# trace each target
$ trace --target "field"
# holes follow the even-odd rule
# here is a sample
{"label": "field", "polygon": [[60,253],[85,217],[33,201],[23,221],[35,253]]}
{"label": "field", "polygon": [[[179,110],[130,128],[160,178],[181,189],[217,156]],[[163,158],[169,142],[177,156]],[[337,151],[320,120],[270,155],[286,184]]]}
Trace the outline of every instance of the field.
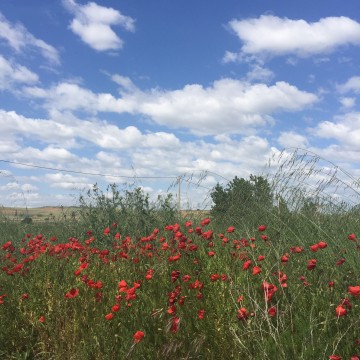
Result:
{"label": "field", "polygon": [[[360,215],[358,206],[350,206],[346,203],[318,203],[303,201],[301,207],[287,206],[281,198],[274,203],[265,189],[269,189],[264,179],[254,177],[252,183],[238,179],[225,189],[217,188],[218,201],[211,211],[178,212],[168,199],[162,199],[156,207],[139,188],[122,196],[112,185],[113,196],[104,195],[96,186],[89,194],[90,203],[82,199],[77,209],[51,209],[52,218],[48,209],[34,209],[31,216],[48,220],[26,223],[15,219],[13,214],[5,209],[0,217],[0,359],[74,360],[87,359],[203,359],[210,360],[241,359],[358,360],[360,351]],[[244,197],[244,187],[259,186],[263,197],[254,196]]]}
{"label": "field", "polygon": [[358,359],[360,340],[360,314],[359,247],[356,237],[349,228],[348,234],[332,238],[284,239],[268,225],[246,230],[229,226],[215,229],[210,219],[206,218],[198,223],[185,221],[156,228],[150,233],[136,238],[122,232],[121,223],[113,223],[100,229],[82,229],[76,237],[62,236],[58,229],[49,229],[60,235],[53,236],[35,231],[34,225],[24,225],[22,236],[15,238],[11,233],[1,234],[0,315],[2,320],[0,327],[1,358],[6,359],[223,359]]}

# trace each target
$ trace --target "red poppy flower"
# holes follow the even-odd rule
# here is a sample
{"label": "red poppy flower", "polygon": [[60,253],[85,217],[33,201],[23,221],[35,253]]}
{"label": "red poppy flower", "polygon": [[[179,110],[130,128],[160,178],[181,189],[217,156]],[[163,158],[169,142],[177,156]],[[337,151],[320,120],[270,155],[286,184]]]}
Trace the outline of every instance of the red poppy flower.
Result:
{"label": "red poppy flower", "polygon": [[38,321],[42,323],[46,322],[45,321],[45,317],[43,316],[41,316]]}
{"label": "red poppy flower", "polygon": [[345,262],[345,258],[343,258],[339,259],[336,263],[336,266],[340,266]]}
{"label": "red poppy flower", "polygon": [[133,336],[133,338],[135,343],[139,343],[144,337],[145,336],[144,332],[138,330],[138,332],[137,330]]}
{"label": "red poppy flower", "polygon": [[255,275],[259,274],[260,272],[261,274],[261,268],[257,266],[254,266],[252,270],[252,274]]}
{"label": "red poppy flower", "polygon": [[308,262],[307,269],[309,270],[313,270],[316,266],[317,260],[315,259],[312,259],[308,260]]}
{"label": "red poppy flower", "polygon": [[209,218],[205,218],[205,219],[201,221],[201,226],[204,226],[209,224],[210,223],[210,219]]}
{"label": "red poppy flower", "polygon": [[246,270],[250,268],[248,267],[250,267],[252,262],[250,261],[252,260],[248,260],[244,262],[243,266],[243,270]]}
{"label": "red poppy flower", "polygon": [[205,310],[202,309],[198,311],[198,317],[199,319],[203,319],[204,317]]}
{"label": "red poppy flower", "polygon": [[313,244],[315,245],[310,246],[310,250],[313,252],[317,252],[319,248],[319,245],[317,244]]}
{"label": "red poppy flower", "polygon": [[276,316],[277,311],[276,307],[273,306],[269,308],[268,311],[269,316],[273,317]]}
{"label": "red poppy flower", "polygon": [[335,283],[334,281],[329,281],[328,285],[330,289],[331,288],[334,287]]}
{"label": "red poppy flower", "polygon": [[235,227],[234,226],[230,226],[227,230],[228,233],[231,233],[235,231]]}
{"label": "red poppy flower", "polygon": [[208,254],[209,257],[213,257],[215,254],[215,252],[213,251],[209,251]]}
{"label": "red poppy flower", "polygon": [[125,280],[121,280],[118,284],[118,291],[121,292],[126,292],[127,290],[127,284]]}
{"label": "red poppy flower", "polygon": [[278,289],[276,286],[270,283],[268,283],[265,281],[264,281],[261,287],[264,292],[265,298],[267,302],[269,302],[274,294]]}
{"label": "red poppy flower", "polygon": [[261,255],[259,255],[257,260],[259,261],[263,261],[265,258],[265,256]]}
{"label": "red poppy flower", "polygon": [[320,241],[318,244],[319,248],[322,249],[326,248],[327,247],[327,243],[323,241]]}
{"label": "red poppy flower", "polygon": [[245,307],[242,307],[242,308],[238,310],[237,317],[239,320],[244,321],[248,319],[250,315],[247,311]]}
{"label": "red poppy flower", "polygon": [[105,315],[105,319],[109,321],[109,320],[113,319],[114,315],[113,313],[108,313],[110,314]]}
{"label": "red poppy flower", "polygon": [[342,360],[341,356],[336,355],[332,355],[328,357],[330,358],[328,359],[333,360]]}
{"label": "red poppy flower", "polygon": [[336,312],[336,316],[339,317],[346,316],[347,314],[347,312],[346,307],[345,309],[342,305],[338,305],[340,306],[337,306],[335,312]]}
{"label": "red poppy flower", "polygon": [[360,286],[348,286],[348,294],[350,294],[357,298],[360,294]]}
{"label": "red poppy flower", "polygon": [[179,329],[180,318],[175,316],[175,317],[172,318],[172,322],[170,330],[172,333],[176,333]]}
{"label": "red poppy flower", "polygon": [[261,232],[266,230],[266,225],[261,225],[258,227],[258,231],[260,231]]}
{"label": "red poppy flower", "polygon": [[110,232],[110,227],[108,227],[104,229],[103,233],[104,235],[108,235]]}
{"label": "red poppy flower", "polygon": [[76,297],[79,293],[79,289],[72,288],[69,292],[66,293],[64,297],[67,298],[72,298]]}
{"label": "red poppy flower", "polygon": [[351,359],[349,360],[360,360],[360,359],[359,355],[355,354],[349,358]]}
{"label": "red poppy flower", "polygon": [[356,235],[353,233],[348,235],[348,239],[352,241],[356,241]]}

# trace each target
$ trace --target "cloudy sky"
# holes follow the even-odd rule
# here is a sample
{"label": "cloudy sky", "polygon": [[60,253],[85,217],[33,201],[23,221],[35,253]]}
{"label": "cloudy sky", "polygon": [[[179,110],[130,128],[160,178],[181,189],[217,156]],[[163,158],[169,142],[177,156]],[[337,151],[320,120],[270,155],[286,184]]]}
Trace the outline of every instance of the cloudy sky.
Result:
{"label": "cloudy sky", "polygon": [[[172,186],[178,176],[182,177],[182,206],[202,207],[202,199],[218,181],[262,173],[269,158],[283,150],[296,147],[308,149],[346,169],[356,176],[360,174],[360,19],[358,0],[326,0],[293,2],[253,0],[249,1],[227,0],[99,0],[92,2],[81,0],[0,0],[0,205],[22,206],[67,205],[74,203],[79,193],[97,183],[104,189],[108,183],[137,183],[154,197],[170,189],[177,194],[177,188]],[[205,170],[208,174],[199,187],[193,184]]]}

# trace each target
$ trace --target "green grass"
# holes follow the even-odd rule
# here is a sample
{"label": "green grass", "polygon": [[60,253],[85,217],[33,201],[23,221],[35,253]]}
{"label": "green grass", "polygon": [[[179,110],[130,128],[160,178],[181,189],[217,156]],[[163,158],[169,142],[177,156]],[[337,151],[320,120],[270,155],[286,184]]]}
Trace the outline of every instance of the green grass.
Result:
{"label": "green grass", "polygon": [[[25,224],[0,218],[0,359],[15,359],[210,359],[322,360],[336,355],[344,359],[355,360],[360,351],[360,297],[356,292],[360,285],[360,244],[357,238],[350,240],[347,235],[354,233],[360,238],[360,218],[357,203],[358,184],[339,170],[328,172],[329,180],[324,181],[326,167],[316,168],[319,158],[296,154],[291,157],[285,154],[279,171],[271,176],[271,189],[278,203],[264,208],[259,200],[246,210],[234,197],[232,207],[222,207],[226,213],[210,215],[210,223],[202,222],[203,218],[185,218],[176,212],[167,198],[154,206],[141,191],[127,192],[123,197],[113,186],[106,196],[96,187],[88,193],[89,203],[83,197],[77,216],[40,223]],[[327,246],[314,252],[309,246],[325,241]],[[145,334],[140,342],[134,342],[133,335],[140,330]],[[64,296],[73,289],[80,291],[73,299]],[[339,317],[336,310],[341,305],[347,314]],[[308,261],[316,259],[316,267],[308,270]],[[275,290],[271,298],[266,290],[266,283]],[[126,281],[127,289],[120,291],[119,282]],[[263,233],[257,229],[262,223],[268,226]],[[261,272],[254,276],[254,266],[261,267]],[[277,310],[275,316],[270,316],[269,308]],[[235,226],[235,232],[226,232],[229,226]],[[249,268],[245,271],[244,264],[251,260]],[[81,263],[87,264],[79,274]],[[121,305],[119,310],[112,308],[116,304]],[[307,192],[311,188],[311,202]],[[187,228],[186,220],[193,220]],[[113,313],[111,321],[105,317]],[[38,321],[43,315],[45,322]],[[285,254],[287,262],[281,260]]]}
{"label": "green grass", "polygon": [[[268,241],[262,241],[256,228],[251,231],[256,247],[234,245],[234,241],[245,237],[240,229],[227,235],[226,227],[214,229],[212,223],[202,226],[194,223],[192,229],[199,225],[205,231],[212,229],[215,237],[209,240],[193,233],[189,234],[183,223],[179,229],[182,234],[162,228],[152,239],[132,238],[128,246],[123,236],[113,247],[114,236],[122,227],[112,228],[110,234],[98,236],[88,247],[85,242],[90,236],[83,236],[69,242],[69,234],[65,234],[54,241],[50,241],[51,229],[46,229],[46,238],[35,237],[36,233],[22,242],[22,238],[30,229],[9,229],[9,234],[2,233],[0,245],[11,239],[16,250],[0,250],[1,267],[8,266],[8,271],[31,255],[37,254],[35,260],[24,263],[24,269],[9,276],[5,270],[0,272],[0,295],[6,294],[0,307],[1,324],[0,329],[1,357],[5,359],[117,359],[121,358],[142,359],[290,359],[326,359],[335,352],[347,359],[357,351],[355,342],[359,337],[360,314],[359,299],[347,293],[349,286],[359,285],[359,251],[355,242],[342,235],[335,238],[326,230],[321,238],[309,238],[304,226],[304,238],[275,236],[270,225],[267,229]],[[124,279],[131,288],[136,281],[141,284],[135,299],[126,301],[123,293],[118,293],[118,282]],[[170,293],[174,295],[177,317],[181,320],[178,331],[170,332],[175,315],[168,314]],[[335,308],[344,297],[349,297],[352,307],[344,317],[336,317]],[[278,289],[270,302],[266,302],[261,286],[264,281],[275,284]],[[115,295],[122,295],[121,307],[112,320],[106,320],[105,316],[116,302]],[[328,247],[314,253],[307,247],[321,240],[327,241]],[[91,288],[80,279],[84,275],[103,284],[101,288]],[[134,344],[133,335],[138,329],[146,334],[139,344]],[[247,320],[238,320],[237,313],[242,306],[250,314]],[[287,288],[281,288],[278,271],[287,275]],[[79,296],[70,299],[63,296],[73,288],[79,289]],[[78,277],[74,275],[82,260],[89,264]],[[307,260],[317,258],[317,267],[313,270],[307,270]],[[304,246],[304,251],[298,254],[290,252],[290,246]],[[226,279],[211,282],[211,274],[226,275]],[[248,271],[242,269],[245,257],[253,262]],[[276,317],[270,317],[266,310],[272,306],[277,307]],[[180,271],[180,277],[172,283],[170,273],[175,270]],[[260,265],[262,272],[255,276],[251,272],[254,265]],[[282,264],[279,257],[289,252],[289,263]],[[181,253],[181,258],[175,262],[169,262],[169,256]],[[334,266],[338,257],[346,257],[346,262],[340,266]],[[128,259],[112,257],[120,252],[127,252]],[[230,241],[224,244],[217,233],[224,233]],[[204,285],[200,288],[188,288],[197,280]],[[155,270],[150,281],[145,278],[149,269]],[[187,248],[178,249],[181,235]],[[204,319],[198,319],[198,310],[205,310]],[[101,292],[103,301],[97,303],[95,294]],[[304,276],[310,284],[305,287],[299,276]],[[22,233],[17,240],[12,238],[11,233]],[[109,255],[98,254],[103,249],[109,249]],[[190,275],[188,283],[181,280],[184,275]],[[350,225],[340,224],[339,233],[343,233],[343,228]],[[169,244],[168,250],[161,250],[164,242]],[[190,244],[196,244],[197,250],[190,251]],[[264,261],[256,261],[259,255],[265,255]],[[328,287],[329,280],[336,282],[333,288]],[[45,316],[45,323],[39,323],[40,316]],[[216,253],[213,257],[208,256],[209,249]],[[29,294],[29,299],[21,299],[24,293]],[[20,252],[21,247],[26,249],[27,255]],[[186,300],[179,306],[181,296]],[[79,245],[70,249],[74,243]]]}

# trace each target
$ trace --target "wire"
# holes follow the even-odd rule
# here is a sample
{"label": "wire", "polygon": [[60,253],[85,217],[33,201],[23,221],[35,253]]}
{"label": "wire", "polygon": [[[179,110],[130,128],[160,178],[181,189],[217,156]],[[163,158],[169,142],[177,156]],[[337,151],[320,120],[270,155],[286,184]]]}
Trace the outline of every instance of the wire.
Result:
{"label": "wire", "polygon": [[56,168],[40,166],[17,162],[6,160],[0,159],[0,162],[8,163],[18,165],[48,170],[55,171],[78,174],[96,176],[110,177],[119,178],[128,178],[135,179],[133,178],[144,179],[175,179],[179,177],[177,176],[133,176],[115,175],[107,174],[95,173],[76,171],[72,170],[68,170]]}

